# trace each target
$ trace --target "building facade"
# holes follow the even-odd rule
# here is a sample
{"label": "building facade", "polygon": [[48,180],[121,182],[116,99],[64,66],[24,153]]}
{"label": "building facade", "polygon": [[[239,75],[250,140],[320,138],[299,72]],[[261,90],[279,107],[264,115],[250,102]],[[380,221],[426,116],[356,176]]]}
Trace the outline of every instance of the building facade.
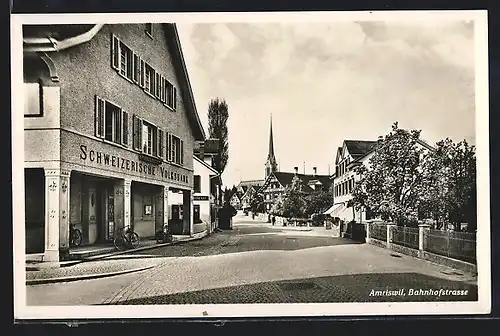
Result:
{"label": "building facade", "polygon": [[210,234],[212,231],[212,225],[214,218],[212,218],[212,213],[211,209],[215,202],[216,192],[212,187],[212,180],[219,178],[218,172],[204,161],[194,155],[194,174],[193,179],[194,187],[194,207],[193,211],[194,229],[195,234],[207,230]]}
{"label": "building facade", "polygon": [[[369,170],[370,166],[370,159],[376,152],[381,140],[376,141],[356,140],[344,140],[342,146],[337,149],[335,164],[335,173],[333,177],[333,206],[324,213],[347,223],[353,221],[361,223],[367,220],[375,218],[375,214],[366,209],[357,210],[349,203],[353,198],[352,193],[356,185],[362,177],[356,173],[355,168],[361,165],[366,166]],[[423,147],[424,151],[431,150],[435,149],[423,141],[419,140],[416,145]]]}
{"label": "building facade", "polygon": [[237,188],[237,192],[238,192],[240,196],[241,206],[243,210],[251,208],[251,202],[254,196],[264,183],[264,180],[249,180],[247,181],[242,181],[238,184]]}
{"label": "building facade", "polygon": [[260,189],[259,192],[263,194],[266,212],[269,213],[276,198],[282,196],[285,192],[287,187],[291,185],[294,179],[297,178],[302,182],[302,192],[306,193],[311,193],[315,190],[321,188],[325,190],[330,190],[330,175],[318,175],[314,167],[314,174],[298,174],[298,167],[295,167],[295,173],[287,172],[274,172],[268,177],[263,185]]}
{"label": "building facade", "polygon": [[[210,233],[214,231],[218,227],[217,212],[222,203],[222,180],[221,175],[217,173],[217,175],[210,177],[210,218],[211,224]],[[215,169],[215,161],[214,159],[218,152],[220,144],[219,139],[208,139],[201,141],[196,141],[194,151],[195,156],[205,163],[208,166],[212,168],[217,172]]]}
{"label": "building facade", "polygon": [[153,237],[155,232],[167,223],[175,234],[193,234],[193,153],[194,141],[204,139],[205,135],[196,110],[175,24],[144,24],[75,25],[25,26],[23,31],[25,108],[24,128],[25,144],[26,242],[27,253],[42,253],[45,261],[56,261],[70,254],[70,227],[81,229],[84,244],[98,244],[112,241],[121,228],[130,226],[142,237]]}

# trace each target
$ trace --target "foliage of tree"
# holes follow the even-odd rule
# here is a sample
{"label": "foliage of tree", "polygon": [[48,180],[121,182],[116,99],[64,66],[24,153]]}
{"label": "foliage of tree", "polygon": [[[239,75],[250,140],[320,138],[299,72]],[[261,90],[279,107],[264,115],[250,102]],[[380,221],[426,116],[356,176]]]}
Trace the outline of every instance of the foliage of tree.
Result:
{"label": "foliage of tree", "polygon": [[467,222],[469,230],[475,230],[477,217],[476,202],[476,166],[475,147],[468,144],[465,140],[455,144],[451,139],[447,138],[436,144],[436,151],[429,154],[424,164],[424,169],[427,193],[424,195],[423,206],[421,210],[422,215],[434,219],[437,228],[441,228],[444,224],[449,223],[453,224],[456,230],[460,230],[460,223]]}
{"label": "foliage of tree", "polygon": [[392,125],[392,131],[381,140],[375,153],[369,160],[369,168],[364,165],[357,167],[357,173],[361,175],[361,179],[352,193],[356,210],[362,207],[372,209],[383,217],[400,225],[406,224],[417,219],[419,204],[424,191],[422,180],[421,160],[424,152],[423,148],[417,145],[420,135],[420,131],[416,130],[409,131],[398,128],[397,122]]}
{"label": "foliage of tree", "polygon": [[304,186],[302,181],[299,177],[294,176],[290,185],[286,186],[284,194],[285,194],[282,207],[282,213],[284,217],[291,218],[302,218],[304,215],[305,209],[307,205],[306,194],[303,190]]}
{"label": "foliage of tree", "polygon": [[227,103],[224,99],[216,98],[210,101],[208,109],[208,124],[210,138],[214,138],[219,140],[220,144],[218,152],[214,159],[214,167],[221,175],[226,167],[229,156],[228,131],[227,123],[229,116],[229,111]]}
{"label": "foliage of tree", "polygon": [[256,213],[260,212],[263,213],[264,211],[264,199],[262,194],[256,192],[252,194],[250,200],[250,207],[252,212]]}
{"label": "foliage of tree", "polygon": [[379,142],[378,147],[366,165],[359,166],[356,170],[361,178],[354,188],[352,203],[355,209],[370,210],[384,219],[392,221],[400,225],[409,225],[416,224],[418,219],[433,218],[437,229],[448,223],[454,224],[456,230],[460,230],[460,223],[467,222],[469,230],[474,230],[476,226],[476,168],[475,147],[470,145],[465,141],[455,143],[448,138],[437,143],[434,150],[424,151],[423,146],[416,146],[421,132],[415,130],[409,131],[402,129],[396,123],[392,126],[392,131]]}
{"label": "foliage of tree", "polygon": [[312,214],[321,213],[328,209],[331,205],[332,201],[332,196],[329,191],[322,188],[318,188],[311,193],[306,196],[306,203],[303,216],[306,217],[310,217]]}
{"label": "foliage of tree", "polygon": [[[210,101],[208,108],[208,119],[209,137],[215,139],[219,139],[219,146],[217,154],[214,158],[213,163],[213,168],[217,170],[221,174],[223,173],[227,164],[229,156],[228,130],[227,123],[229,116],[229,111],[227,103],[224,99],[215,98]],[[219,202],[221,202],[223,197],[221,187],[219,185],[219,196],[220,194]]]}

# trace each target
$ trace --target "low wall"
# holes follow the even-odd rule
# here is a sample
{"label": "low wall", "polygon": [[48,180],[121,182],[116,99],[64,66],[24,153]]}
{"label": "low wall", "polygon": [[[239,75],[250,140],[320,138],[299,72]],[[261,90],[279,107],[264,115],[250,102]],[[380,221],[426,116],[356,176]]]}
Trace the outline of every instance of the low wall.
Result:
{"label": "low wall", "polygon": [[[441,265],[450,267],[454,269],[460,270],[466,272],[476,274],[477,272],[477,266],[473,264],[447,257],[439,255],[425,251],[420,251],[416,249],[411,248],[393,243],[389,243],[389,250],[399,253],[407,255]],[[370,238],[368,242],[372,245],[382,248],[387,249],[387,242],[373,238]]]}

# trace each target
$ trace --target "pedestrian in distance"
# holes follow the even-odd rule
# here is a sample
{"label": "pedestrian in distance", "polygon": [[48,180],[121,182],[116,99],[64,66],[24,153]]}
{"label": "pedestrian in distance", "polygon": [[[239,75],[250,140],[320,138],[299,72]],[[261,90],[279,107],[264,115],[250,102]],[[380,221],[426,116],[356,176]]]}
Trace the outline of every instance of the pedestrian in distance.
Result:
{"label": "pedestrian in distance", "polygon": [[274,226],[276,221],[276,219],[274,215],[273,215],[271,219],[272,223],[272,226]]}

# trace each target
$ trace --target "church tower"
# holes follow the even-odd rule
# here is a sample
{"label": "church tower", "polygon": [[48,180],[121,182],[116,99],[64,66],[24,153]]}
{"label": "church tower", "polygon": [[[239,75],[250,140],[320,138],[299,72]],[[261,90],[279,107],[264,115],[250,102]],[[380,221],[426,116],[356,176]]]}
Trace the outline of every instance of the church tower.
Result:
{"label": "church tower", "polygon": [[270,128],[269,145],[269,149],[267,159],[265,166],[265,178],[266,178],[273,172],[277,171],[277,164],[274,152],[273,139],[272,120],[272,116],[271,114],[270,121]]}

